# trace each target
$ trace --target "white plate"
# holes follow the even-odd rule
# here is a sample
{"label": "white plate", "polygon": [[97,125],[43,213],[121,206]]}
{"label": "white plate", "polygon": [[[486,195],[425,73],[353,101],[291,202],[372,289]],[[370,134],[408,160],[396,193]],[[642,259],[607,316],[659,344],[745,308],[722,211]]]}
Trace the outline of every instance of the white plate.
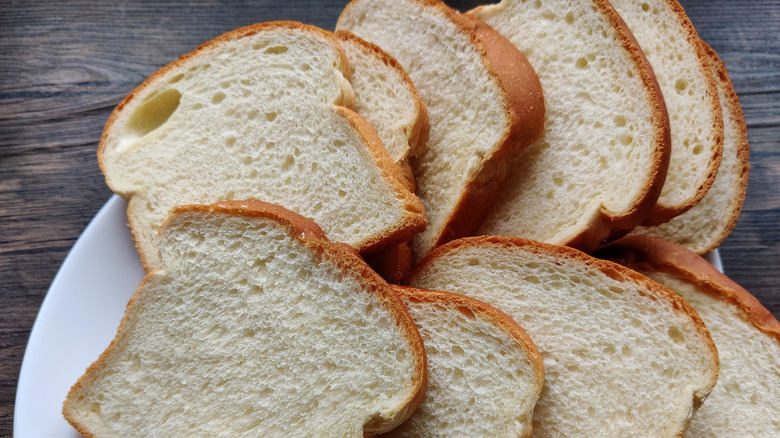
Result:
{"label": "white plate", "polygon": [[[126,202],[114,195],[96,215],[76,242],[54,279],[41,307],[30,336],[20,372],[15,405],[14,434],[15,438],[62,437],[79,437],[78,433],[65,421],[61,413],[62,404],[71,386],[106,348],[114,336],[128,301],[144,274],[126,223]],[[708,261],[722,271],[721,261],[717,250],[707,256]]]}
{"label": "white plate", "polygon": [[32,330],[22,363],[16,395],[14,419],[14,437],[79,437],[78,433],[64,419],[61,413],[62,404],[71,386],[106,348],[114,337],[128,300],[145,275],[126,224],[126,202],[114,195],[96,215],[76,242],[55,277],[41,307]]}

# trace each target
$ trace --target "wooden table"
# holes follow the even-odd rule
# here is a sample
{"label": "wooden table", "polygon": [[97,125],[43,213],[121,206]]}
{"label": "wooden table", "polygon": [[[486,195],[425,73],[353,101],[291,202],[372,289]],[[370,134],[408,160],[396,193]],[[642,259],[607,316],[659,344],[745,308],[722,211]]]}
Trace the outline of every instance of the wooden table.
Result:
{"label": "wooden table", "polygon": [[[44,295],[67,252],[93,215],[111,195],[98,168],[95,153],[104,123],[115,105],[149,74],[205,41],[239,26],[267,20],[299,20],[332,30],[345,1],[251,1],[225,5],[218,1],[156,2],[127,1],[123,2],[59,1],[11,2],[0,2],[0,435],[11,435],[17,378],[29,333]],[[740,222],[720,249],[726,273],[758,297],[776,316],[780,315],[780,183],[780,1],[702,0],[682,2],[702,37],[721,55],[729,69],[745,113],[751,150],[751,171],[748,194]],[[478,2],[452,1],[447,3],[464,11]]]}

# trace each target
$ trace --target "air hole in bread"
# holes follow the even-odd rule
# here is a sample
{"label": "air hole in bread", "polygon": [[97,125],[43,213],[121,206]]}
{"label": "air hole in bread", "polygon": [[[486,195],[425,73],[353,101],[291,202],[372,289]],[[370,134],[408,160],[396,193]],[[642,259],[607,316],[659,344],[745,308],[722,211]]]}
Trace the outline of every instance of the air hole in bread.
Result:
{"label": "air hole in bread", "polygon": [[668,334],[670,338],[673,341],[678,344],[684,344],[686,340],[685,334],[677,327],[673,326],[668,329]]}
{"label": "air hole in bread", "polygon": [[694,155],[700,155],[704,150],[704,148],[702,144],[699,144],[695,145],[692,151]]}
{"label": "air hole in bread", "polygon": [[264,53],[269,54],[282,54],[287,52],[288,51],[288,47],[284,46],[271,46],[273,47],[268,47],[264,52]]}
{"label": "air hole in bread", "polygon": [[647,12],[650,8],[649,4],[647,3],[642,3],[641,7],[643,11]]}
{"label": "air hole in bread", "polygon": [[179,73],[181,74],[178,74],[169,79],[168,82],[170,84],[174,84],[180,81],[185,76],[184,73]]}
{"label": "air hole in bread", "polygon": [[633,143],[633,137],[629,135],[622,135],[620,138],[620,142],[623,146],[627,146]]}
{"label": "air hole in bread", "polygon": [[252,109],[247,115],[248,120],[255,120],[259,114],[259,111],[256,109]]}
{"label": "air hole in bread", "polygon": [[613,120],[614,120],[615,126],[620,127],[624,127],[626,124],[626,120],[625,116],[619,115],[620,116],[615,116]]}
{"label": "air hole in bread", "polygon": [[568,12],[565,16],[564,18],[566,23],[568,24],[572,24],[574,21],[574,16],[572,12]]}
{"label": "air hole in bread", "polygon": [[582,57],[580,57],[575,63],[575,67],[581,69],[586,68],[588,64],[588,60],[586,58]]}
{"label": "air hole in bread", "polygon": [[179,105],[181,94],[177,89],[170,89],[155,94],[150,98],[135,111],[128,121],[127,126],[129,133],[131,137],[142,137],[163,125],[177,109]]}
{"label": "air hole in bread", "polygon": [[277,112],[267,112],[265,115],[267,121],[272,122],[277,118]]}
{"label": "air hole in bread", "polygon": [[688,87],[688,81],[685,79],[680,78],[682,79],[678,79],[675,83],[675,89],[678,94],[683,94]]}
{"label": "air hole in bread", "polygon": [[216,105],[220,103],[225,99],[226,95],[225,93],[220,91],[220,92],[215,93],[212,97],[211,102]]}

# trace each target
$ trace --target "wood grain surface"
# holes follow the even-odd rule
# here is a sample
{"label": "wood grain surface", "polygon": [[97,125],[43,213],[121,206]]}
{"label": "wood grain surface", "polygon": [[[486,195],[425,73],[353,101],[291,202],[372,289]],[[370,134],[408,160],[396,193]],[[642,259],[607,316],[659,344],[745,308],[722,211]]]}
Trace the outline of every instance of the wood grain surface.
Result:
{"label": "wood grain surface", "polygon": [[[116,103],[154,71],[211,38],[243,25],[270,20],[297,20],[331,29],[346,1],[183,1],[65,2],[61,1],[0,1],[0,436],[12,435],[13,410],[18,374],[28,336],[48,287],[68,251],[90,219],[111,195],[97,166],[95,153],[103,126]],[[727,275],[754,294],[776,316],[780,316],[780,171],[780,1],[703,0],[681,2],[704,40],[720,54],[728,68],[745,112],[751,149],[751,171],[747,198],[739,224],[720,249]],[[478,2],[450,1],[446,3],[463,11],[476,6]]]}

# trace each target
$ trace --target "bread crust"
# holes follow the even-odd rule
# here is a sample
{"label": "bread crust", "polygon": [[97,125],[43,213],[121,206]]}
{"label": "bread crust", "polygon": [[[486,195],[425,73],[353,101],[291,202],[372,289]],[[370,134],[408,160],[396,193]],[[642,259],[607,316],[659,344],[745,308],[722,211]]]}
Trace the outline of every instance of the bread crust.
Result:
{"label": "bread crust", "polygon": [[493,324],[500,327],[506,332],[511,335],[519,349],[527,353],[531,359],[537,386],[536,397],[540,394],[544,379],[544,369],[541,355],[536,345],[521,326],[507,314],[492,305],[468,296],[454,293],[399,285],[392,285],[393,289],[401,296],[403,301],[413,301],[437,304],[447,307],[461,307],[469,310],[479,315]]}
{"label": "bread crust", "polygon": [[[733,193],[723,228],[719,236],[715,236],[710,244],[701,250],[701,254],[709,252],[718,247],[734,228],[742,210],[747,189],[750,166],[749,161],[749,145],[747,135],[747,128],[745,123],[744,116],[739,99],[733,87],[727,68],[717,53],[707,43],[702,40],[708,57],[712,66],[716,72],[716,78],[727,99],[721,104],[726,106],[731,114],[730,122],[736,124],[737,144],[736,160],[739,164],[739,179]],[[726,123],[724,119],[724,132]]]}
{"label": "bread crust", "polygon": [[[561,244],[569,246],[588,252],[595,250],[601,243],[615,239],[627,233],[647,218],[656,204],[661,192],[667,173],[671,151],[671,136],[667,110],[660,87],[649,63],[634,36],[612,5],[606,0],[590,0],[599,13],[604,16],[614,29],[622,47],[637,68],[650,104],[653,122],[653,142],[656,146],[650,165],[650,169],[643,191],[639,194],[635,203],[624,212],[610,211],[603,206],[591,218],[587,227]],[[477,16],[482,11],[496,7],[496,5],[483,5],[468,11],[469,15]]]}
{"label": "bread crust", "polygon": [[427,108],[422,101],[411,79],[398,61],[378,46],[363,39],[345,30],[336,30],[335,35],[339,41],[345,41],[361,48],[363,52],[370,53],[398,75],[407,90],[412,97],[416,118],[408,132],[406,132],[410,148],[402,161],[397,163],[401,168],[404,175],[411,183],[410,190],[415,191],[414,177],[410,161],[424,153],[429,134],[429,121]]}
{"label": "bread crust", "polygon": [[694,252],[672,242],[650,236],[632,235],[613,242],[598,251],[596,255],[616,262],[641,272],[662,272],[694,285],[697,289],[734,306],[755,327],[780,342],[780,322],[751,294]]}
{"label": "bread crust", "polygon": [[657,203],[642,224],[646,226],[654,226],[668,221],[693,207],[702,199],[714,182],[722,155],[724,135],[723,121],[717,85],[711,71],[710,58],[703,40],[699,36],[684,9],[676,0],[662,0],[663,4],[673,13],[684,32],[684,37],[696,53],[699,62],[698,66],[706,85],[710,99],[708,104],[713,115],[711,126],[714,132],[713,159],[710,161],[705,179],[701,183],[694,197],[687,203],[680,205],[665,205],[661,203]]}
{"label": "bread crust", "polygon": [[[114,124],[123,112],[124,108],[138,97],[146,88],[151,86],[171,72],[179,68],[189,60],[202,56],[223,43],[240,39],[268,30],[279,29],[288,29],[314,33],[330,42],[338,54],[339,58],[336,67],[347,80],[351,76],[347,56],[333,33],[316,27],[293,21],[275,21],[253,24],[233,30],[202,44],[191,52],[181,56],[176,60],[156,71],[127,95],[114,110],[105,125],[97,151],[98,164],[106,179],[106,183],[123,198],[129,199],[128,210],[128,222],[145,271],[149,272],[155,269],[149,255],[156,249],[143,246],[137,222],[132,215],[132,208],[137,198],[134,192],[120,192],[113,189],[111,177],[107,171],[104,154]],[[367,149],[379,167],[383,177],[397,194],[398,198],[404,200],[407,210],[406,218],[392,230],[381,235],[376,235],[358,248],[369,253],[406,241],[426,227],[424,210],[418,198],[409,191],[405,177],[397,166],[388,155],[375,131],[362,117],[350,110],[355,102],[351,90],[347,85],[339,101],[334,104],[336,112],[349,121],[363,139]]]}
{"label": "bread crust", "polygon": [[472,234],[482,221],[495,200],[505,181],[510,160],[539,138],[544,128],[544,99],[540,82],[533,68],[522,53],[510,42],[486,23],[474,16],[460,13],[438,1],[428,0],[414,0],[440,9],[468,35],[481,54],[483,63],[500,88],[505,100],[504,109],[508,119],[508,128],[492,155],[483,157],[481,171],[470,180],[434,244],[434,248],[451,240]]}
{"label": "bread crust", "polygon": [[[523,150],[541,135],[544,122],[544,102],[541,86],[535,72],[521,52],[502,36],[488,25],[475,17],[460,13],[438,0],[406,0],[437,12],[459,28],[481,55],[482,61],[495,84],[500,88],[504,101],[504,111],[507,116],[507,129],[492,154],[482,157],[481,170],[471,179],[466,182],[466,187],[434,241],[434,247],[453,239],[471,234],[481,222],[502,186],[507,172],[507,159]],[[351,0],[340,16],[347,16],[355,5],[363,0]]]}
{"label": "bread crust", "polygon": [[[317,224],[306,218],[283,207],[256,200],[226,201],[210,205],[186,205],[177,207],[161,228],[161,233],[178,219],[177,215],[185,213],[216,214],[234,215],[251,218],[269,218],[281,224],[304,245],[314,251],[321,260],[327,258],[343,269],[355,271],[363,280],[366,288],[380,297],[382,303],[390,313],[414,352],[414,364],[415,370],[410,393],[403,404],[403,409],[390,418],[377,416],[364,425],[364,436],[371,436],[392,429],[412,415],[423,399],[428,373],[423,341],[412,319],[400,299],[389,285],[385,282],[362,261],[354,248],[346,244],[330,242]],[[107,348],[71,388],[63,405],[63,416],[85,437],[95,436],[83,425],[78,423],[70,411],[71,401],[76,399],[85,386],[96,377],[98,371],[107,365],[127,334],[127,329],[135,316],[131,313],[137,301],[144,299],[144,288],[160,270],[148,273],[130,299],[116,335]]]}
{"label": "bread crust", "polygon": [[[676,294],[652,280],[620,264],[590,256],[574,248],[548,244],[527,239],[498,236],[478,236],[454,240],[435,249],[419,263],[409,277],[403,283],[407,285],[414,284],[417,278],[426,267],[451,253],[456,253],[464,249],[472,248],[491,247],[522,251],[569,260],[586,265],[603,273],[613,279],[623,282],[629,282],[639,285],[638,293],[651,299],[667,301],[679,313],[688,317],[709,351],[713,365],[712,380],[693,394],[693,408],[697,408],[709,394],[716,383],[719,370],[719,360],[717,350],[709,332],[701,318],[688,303]],[[688,424],[683,424],[677,435],[682,436]]]}

